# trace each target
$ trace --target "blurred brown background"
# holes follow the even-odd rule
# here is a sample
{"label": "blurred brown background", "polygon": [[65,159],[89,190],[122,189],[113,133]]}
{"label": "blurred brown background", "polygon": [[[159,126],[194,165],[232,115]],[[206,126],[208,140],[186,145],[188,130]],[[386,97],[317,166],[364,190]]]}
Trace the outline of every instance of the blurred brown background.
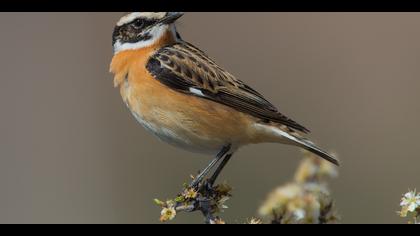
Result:
{"label": "blurred brown background", "polygon": [[[0,98],[1,109],[0,138],[0,223],[158,223],[160,209],[154,205],[152,199],[174,197],[189,176],[208,163],[211,157],[192,154],[161,143],[139,126],[121,101],[118,90],[112,88],[112,75],[107,72],[112,55],[111,34],[115,23],[123,13],[0,13],[0,23],[2,34],[0,48],[0,67],[1,75]],[[262,93],[284,113],[312,129],[311,137],[324,147],[339,154],[341,160],[340,177],[333,182],[331,187],[344,223],[403,223],[396,214],[401,194],[411,188],[420,188],[419,162],[420,98],[420,13],[188,13],[179,22],[178,29],[184,38],[203,49],[224,67]],[[296,148],[272,143],[242,148],[229,164],[221,178],[229,181],[234,187],[234,198],[227,203],[231,207],[223,215],[228,222],[239,223],[256,214],[257,208],[272,188],[289,180],[302,155]],[[202,223],[201,214],[179,214],[174,223]]]}

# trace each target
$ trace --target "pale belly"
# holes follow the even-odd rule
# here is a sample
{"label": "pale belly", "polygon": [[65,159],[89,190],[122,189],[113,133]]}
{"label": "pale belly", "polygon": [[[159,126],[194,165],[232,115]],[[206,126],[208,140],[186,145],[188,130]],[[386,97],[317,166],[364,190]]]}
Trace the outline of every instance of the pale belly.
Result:
{"label": "pale belly", "polygon": [[243,145],[251,143],[252,130],[250,129],[253,121],[246,115],[223,105],[189,95],[183,94],[167,88],[155,81],[145,80],[133,87],[127,80],[121,87],[121,94],[124,101],[136,119],[144,128],[164,142],[189,151],[215,155],[225,146],[230,145],[233,151]]}
{"label": "pale belly", "polygon": [[214,155],[218,153],[223,147],[229,143],[227,140],[222,140],[213,138],[206,136],[200,136],[197,132],[182,124],[182,120],[181,120],[175,124],[169,126],[164,123],[166,122],[158,122],[147,119],[140,114],[132,111],[132,113],[136,120],[149,132],[155,136],[160,140],[164,142],[174,146],[191,152],[209,154]]}

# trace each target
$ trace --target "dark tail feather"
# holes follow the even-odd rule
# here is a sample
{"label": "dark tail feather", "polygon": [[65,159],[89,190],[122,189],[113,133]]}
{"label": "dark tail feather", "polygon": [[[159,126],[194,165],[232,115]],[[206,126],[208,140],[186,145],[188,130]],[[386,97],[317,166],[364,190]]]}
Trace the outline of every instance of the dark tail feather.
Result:
{"label": "dark tail feather", "polygon": [[305,149],[330,162],[338,166],[339,166],[339,162],[333,156],[319,148],[313,143],[309,140],[293,133],[291,132],[287,132],[277,127],[273,126],[262,125],[260,126],[267,130],[264,131],[267,131],[274,132],[276,137],[279,137],[281,141],[282,144],[284,140],[285,139],[289,140],[291,145],[292,144],[298,146]]}
{"label": "dark tail feather", "polygon": [[321,149],[315,145],[311,142],[307,140],[301,140],[301,144],[304,149],[309,151],[326,160],[338,166],[339,166],[339,162],[333,156],[326,152]]}
{"label": "dark tail feather", "polygon": [[293,141],[299,146],[303,148],[308,151],[309,151],[326,160],[338,166],[339,166],[339,163],[337,159],[330,154],[320,148],[314,144],[314,143],[307,139],[302,137],[297,136],[292,134],[289,134],[285,136],[287,137],[287,138]]}

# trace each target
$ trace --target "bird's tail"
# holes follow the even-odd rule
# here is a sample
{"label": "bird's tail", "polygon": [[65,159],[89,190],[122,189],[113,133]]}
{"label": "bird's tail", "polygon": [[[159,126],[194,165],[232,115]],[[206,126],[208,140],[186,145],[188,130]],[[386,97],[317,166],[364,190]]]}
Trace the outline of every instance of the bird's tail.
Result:
{"label": "bird's tail", "polygon": [[339,166],[339,163],[337,159],[330,154],[320,148],[314,144],[314,143],[307,139],[296,134],[282,130],[282,129],[274,126],[264,125],[259,125],[265,130],[266,134],[270,133],[271,135],[270,136],[274,134],[281,143],[287,143],[295,145],[300,147],[311,152],[324,159],[338,166]]}
{"label": "bird's tail", "polygon": [[302,138],[297,138],[298,140],[298,142],[302,148],[309,151],[326,160],[338,166],[339,166],[339,163],[337,159],[336,159],[330,154],[323,150],[317,146],[312,142],[306,139]]}

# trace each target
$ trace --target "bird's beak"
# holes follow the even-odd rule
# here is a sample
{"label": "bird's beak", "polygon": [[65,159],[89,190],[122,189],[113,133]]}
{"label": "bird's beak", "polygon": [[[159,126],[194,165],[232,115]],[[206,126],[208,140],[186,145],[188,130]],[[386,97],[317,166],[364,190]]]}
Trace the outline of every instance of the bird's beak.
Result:
{"label": "bird's beak", "polygon": [[173,23],[179,18],[183,16],[185,14],[182,12],[170,12],[159,22],[165,24],[169,24]]}

